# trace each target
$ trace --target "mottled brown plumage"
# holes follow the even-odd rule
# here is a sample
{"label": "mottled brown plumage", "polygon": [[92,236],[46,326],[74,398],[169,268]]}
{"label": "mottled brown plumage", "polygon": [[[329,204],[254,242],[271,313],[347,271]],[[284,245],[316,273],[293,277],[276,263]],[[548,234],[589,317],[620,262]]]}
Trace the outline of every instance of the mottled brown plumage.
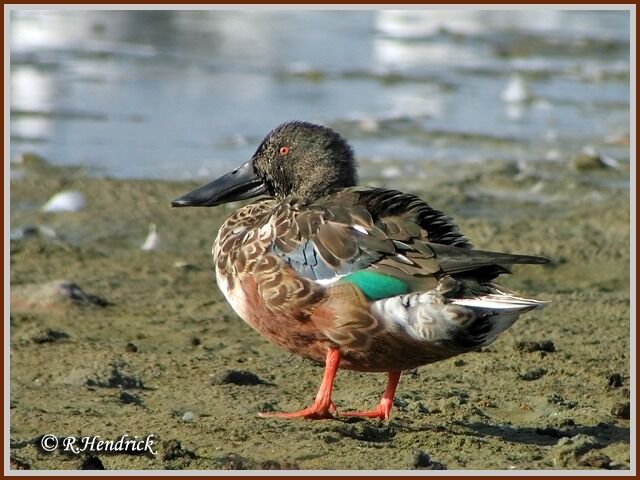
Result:
{"label": "mottled brown plumage", "polygon": [[438,361],[489,344],[516,320],[519,314],[541,305],[538,301],[522,298],[492,283],[495,277],[508,271],[505,266],[516,263],[544,263],[542,258],[474,250],[451,219],[414,195],[388,189],[356,187],[355,164],[351,149],[339,135],[323,127],[296,122],[281,126],[266,137],[251,161],[220,179],[174,201],[174,206],[208,206],[266,193],[270,195],[235,211],[220,228],[213,250],[217,282],[235,311],[257,332],[291,352],[317,362],[327,361],[325,379],[313,407],[286,416],[325,418],[335,410],[330,394],[337,365],[357,371],[389,371],[389,385],[377,410],[362,415],[388,417],[400,371]]}

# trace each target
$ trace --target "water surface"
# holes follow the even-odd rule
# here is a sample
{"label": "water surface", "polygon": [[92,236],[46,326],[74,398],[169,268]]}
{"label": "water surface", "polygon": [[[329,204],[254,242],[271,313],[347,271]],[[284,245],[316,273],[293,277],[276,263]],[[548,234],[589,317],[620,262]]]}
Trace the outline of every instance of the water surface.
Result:
{"label": "water surface", "polygon": [[[249,158],[263,134],[281,122],[294,119],[322,122],[336,127],[351,139],[359,156],[375,162],[364,162],[365,174],[382,161],[401,160],[398,175],[427,161],[451,163],[498,159],[567,161],[589,144],[623,162],[628,160],[628,146],[615,140],[629,133],[629,12],[620,11],[202,11],[47,11],[25,10],[11,13],[11,155],[34,151],[56,164],[87,165],[95,174],[127,178],[189,178],[216,175]],[[508,85],[512,82],[523,82],[523,95],[513,101],[502,100]]]}

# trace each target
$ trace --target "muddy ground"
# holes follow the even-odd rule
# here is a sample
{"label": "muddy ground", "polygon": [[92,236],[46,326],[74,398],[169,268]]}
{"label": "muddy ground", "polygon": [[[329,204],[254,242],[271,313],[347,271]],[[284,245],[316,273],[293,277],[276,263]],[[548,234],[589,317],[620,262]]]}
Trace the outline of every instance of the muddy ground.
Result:
{"label": "muddy ground", "polygon": [[[549,162],[525,166],[504,162],[448,168],[426,162],[420,170],[425,178],[366,178],[367,183],[393,186],[417,193],[453,217],[478,248],[549,256],[549,266],[521,266],[502,283],[527,295],[550,301],[546,309],[526,314],[489,348],[403,374],[390,421],[288,421],[256,418],[257,410],[294,410],[312,401],[323,369],[287,353],[258,336],[232,312],[215,285],[210,252],[216,230],[234,206],[211,209],[170,209],[168,201],[196,185],[189,183],[114,180],[88,177],[82,170],[55,168],[28,156],[11,170],[11,305],[10,330],[11,372],[11,451],[13,468],[64,469],[103,467],[109,469],[401,469],[424,468],[471,469],[629,469],[629,428],[630,295],[629,166],[610,168],[598,162]],[[154,434],[156,455],[96,454],[44,453],[37,445],[46,433],[62,437],[100,436],[104,439]],[[340,410],[373,407],[384,387],[385,375],[339,372],[334,399]],[[86,206],[76,213],[44,213],[39,209],[51,195],[62,190],[78,190],[86,196]],[[149,223],[156,223],[161,242],[158,250],[141,251]],[[230,376],[227,371],[244,371],[252,374]]]}

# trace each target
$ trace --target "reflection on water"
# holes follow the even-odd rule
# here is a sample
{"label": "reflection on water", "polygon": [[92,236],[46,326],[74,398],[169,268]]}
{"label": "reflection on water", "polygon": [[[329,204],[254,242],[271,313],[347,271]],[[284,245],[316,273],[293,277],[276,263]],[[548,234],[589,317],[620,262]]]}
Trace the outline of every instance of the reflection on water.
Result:
{"label": "reflection on water", "polygon": [[[59,164],[90,165],[96,173],[122,177],[184,178],[217,174],[246,159],[261,137],[278,123],[296,118],[334,125],[351,138],[359,156],[380,162],[390,158],[414,162],[437,160],[452,162],[504,158],[564,160],[590,145],[621,161],[628,161],[628,146],[607,145],[604,138],[629,133],[629,12],[536,11],[532,12],[482,11],[44,11],[24,10],[11,13],[11,156],[32,150]],[[528,95],[512,102],[506,92],[516,76]]]}

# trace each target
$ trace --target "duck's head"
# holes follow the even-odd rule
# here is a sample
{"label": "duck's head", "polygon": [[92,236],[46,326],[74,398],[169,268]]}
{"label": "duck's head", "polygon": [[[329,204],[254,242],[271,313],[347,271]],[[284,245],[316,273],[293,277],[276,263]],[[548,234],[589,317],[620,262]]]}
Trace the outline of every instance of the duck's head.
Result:
{"label": "duck's head", "polygon": [[270,132],[262,142],[250,160],[227,174],[172,201],[173,207],[198,206],[214,206],[234,201],[246,199],[265,194],[279,198],[295,196],[307,201],[315,199],[346,187],[354,186],[357,182],[356,166],[352,150],[345,140],[337,133],[326,127],[303,122],[289,122],[281,125]]}

